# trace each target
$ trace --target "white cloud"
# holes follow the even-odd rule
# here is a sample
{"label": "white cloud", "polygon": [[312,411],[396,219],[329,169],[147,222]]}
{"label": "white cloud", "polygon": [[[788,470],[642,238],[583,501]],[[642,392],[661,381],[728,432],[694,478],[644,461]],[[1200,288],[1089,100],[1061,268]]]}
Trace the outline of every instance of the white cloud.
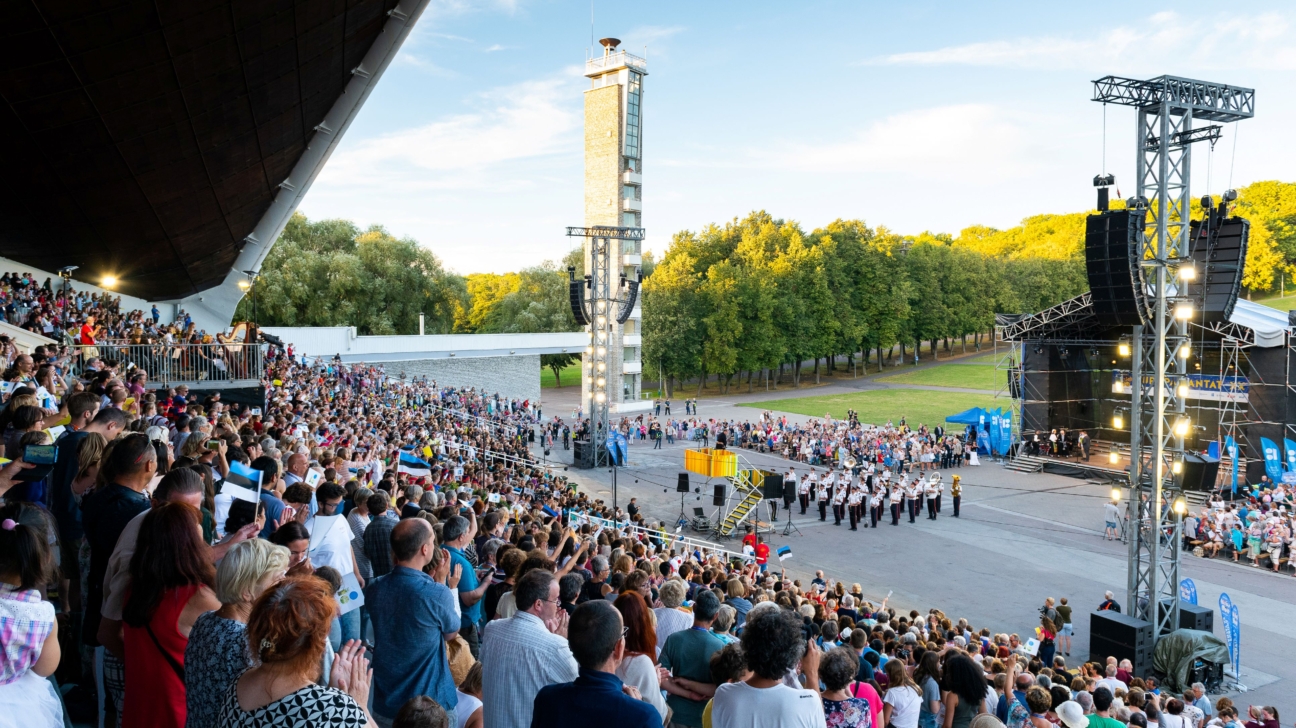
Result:
{"label": "white cloud", "polygon": [[886,175],[921,181],[983,181],[1022,178],[1038,168],[1038,143],[1029,130],[1047,125],[1006,108],[987,104],[966,104],[915,110],[895,114],[874,122],[845,138],[818,143],[792,142],[768,151],[752,151],[748,157],[759,166],[772,166],[791,170],[830,173],[851,173],[863,176]]}
{"label": "white cloud", "polygon": [[862,60],[860,65],[905,65],[910,66],[965,65],[1038,70],[1120,68],[1122,72],[1166,73],[1165,64],[1173,61],[1176,67],[1281,70],[1296,69],[1296,42],[1288,17],[1275,13],[1252,16],[1234,16],[1222,22],[1215,18],[1189,19],[1172,12],[1154,14],[1137,26],[1118,26],[1092,37],[1046,36],[969,43],[930,50],[899,53]]}
{"label": "white cloud", "polygon": [[397,55],[395,62],[400,65],[414,68],[434,76],[445,78],[455,78],[459,76],[457,72],[439,65],[427,59],[406,51],[402,51]]}
{"label": "white cloud", "polygon": [[483,52],[489,53],[501,51],[506,49],[506,46],[498,44],[494,44],[484,49],[483,48]]}

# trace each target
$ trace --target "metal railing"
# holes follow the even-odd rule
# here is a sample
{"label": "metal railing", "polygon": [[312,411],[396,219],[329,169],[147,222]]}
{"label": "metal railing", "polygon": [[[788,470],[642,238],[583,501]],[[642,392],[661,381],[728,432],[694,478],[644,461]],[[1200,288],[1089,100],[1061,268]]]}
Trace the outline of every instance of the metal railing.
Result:
{"label": "metal railing", "polygon": [[79,345],[72,348],[74,373],[83,373],[86,365],[93,359],[114,360],[120,363],[124,370],[134,367],[146,372],[150,381],[162,384],[179,383],[210,383],[239,380],[260,380],[264,371],[264,345],[242,343],[220,344],[137,344],[105,342],[90,346]]}
{"label": "metal railing", "polygon": [[623,65],[640,70],[646,70],[646,60],[625,51],[619,51],[595,57],[587,60],[586,72],[618,67]]}

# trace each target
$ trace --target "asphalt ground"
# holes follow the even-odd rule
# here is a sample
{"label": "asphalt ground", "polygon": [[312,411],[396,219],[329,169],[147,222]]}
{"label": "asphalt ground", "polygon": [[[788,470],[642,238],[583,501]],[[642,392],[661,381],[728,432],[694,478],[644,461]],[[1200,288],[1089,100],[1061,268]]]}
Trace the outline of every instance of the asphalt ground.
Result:
{"label": "asphalt ground", "polygon": [[[940,518],[929,522],[923,512],[913,525],[902,515],[900,526],[889,526],[889,518],[876,529],[834,527],[831,514],[821,523],[814,508],[803,517],[795,505],[793,519],[799,531],[784,537],[785,513],[781,508],[774,532],[766,536],[772,551],[787,543],[794,555],[782,564],[793,578],[808,579],[817,568],[840,581],[861,583],[865,595],[876,602],[892,591],[890,605],[902,610],[939,608],[953,619],[965,617],[975,626],[1027,636],[1038,624],[1038,609],[1045,597],[1067,597],[1075,612],[1069,666],[1088,658],[1090,615],[1110,589],[1124,605],[1127,568],[1127,547],[1103,538],[1103,508],[1111,492],[1107,485],[1057,475],[1018,473],[984,459],[980,466],[943,471],[960,474],[964,485],[961,518],[953,518],[947,489]],[[1184,555],[1180,575],[1195,580],[1201,605],[1217,610],[1220,592],[1227,592],[1241,612],[1241,682],[1249,691],[1229,693],[1244,710],[1248,704],[1276,706],[1283,716],[1296,715],[1296,581],[1289,569],[1279,575],[1226,559],[1211,560]],[[634,496],[646,517],[673,524],[682,510],[691,517],[696,506],[713,515],[711,483],[694,474],[690,481],[696,491],[681,498],[675,490],[677,474],[683,471],[684,443],[654,449],[650,441],[631,442],[628,467],[617,469],[616,500],[623,506]],[[700,418],[755,419],[760,410],[734,407],[737,402],[770,396],[763,393],[700,400]],[[610,471],[569,469],[568,473],[583,489],[609,502],[613,497]],[[544,389],[545,416],[569,416],[578,389]],[[781,457],[738,451],[752,465],[782,473],[790,463]],[[571,453],[556,449],[550,459],[569,464]],[[827,387],[778,394],[818,395]],[[1215,634],[1223,640],[1225,631],[1216,614]]]}

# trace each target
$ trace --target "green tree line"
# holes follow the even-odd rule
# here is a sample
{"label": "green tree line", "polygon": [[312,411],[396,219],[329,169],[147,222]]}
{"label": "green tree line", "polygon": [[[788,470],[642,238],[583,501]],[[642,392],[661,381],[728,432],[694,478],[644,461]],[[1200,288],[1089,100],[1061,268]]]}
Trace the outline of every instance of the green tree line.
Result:
{"label": "green tree line", "polygon": [[794,385],[800,385],[805,362],[812,362],[816,376],[825,365],[830,372],[842,355],[850,366],[886,365],[896,347],[902,360],[924,343],[934,351],[941,341],[972,339],[974,348],[993,327],[995,312],[1037,311],[1085,290],[1084,264],[1078,259],[1012,258],[982,254],[941,235],[902,236],[857,220],[839,220],[808,233],[795,223],[757,211],[743,219],[675,234],[664,257],[644,284],[644,362],[649,377],[660,376],[671,382],[715,376],[723,391],[745,376],[749,390],[757,382],[789,373]]}
{"label": "green tree line", "polygon": [[[674,234],[660,263],[645,253],[643,265],[643,357],[645,378],[678,381],[715,377],[726,390],[742,375],[749,383],[784,373],[799,385],[805,361],[832,370],[844,355],[849,365],[888,366],[920,349],[970,340],[975,348],[993,327],[994,314],[1036,312],[1087,289],[1083,262],[1085,213],[1035,215],[1006,230],[974,225],[955,235],[925,233],[907,236],[857,220],[839,220],[808,233],[796,223],[756,211],[743,219]],[[434,254],[411,238],[396,238],[379,225],[363,230],[348,220],[312,220],[295,213],[265,261],[254,291],[259,322],[281,326],[356,326],[360,334],[412,334],[418,332],[418,314],[425,314],[427,333],[532,333],[576,330],[567,299],[567,267],[583,276],[582,251],[513,273],[459,275],[446,270]],[[1280,287],[1279,276],[1296,277],[1296,184],[1262,180],[1240,189],[1235,211],[1253,223],[1243,282],[1249,292],[1263,293]],[[543,359],[556,373],[576,357],[556,354]],[[251,320],[253,296],[242,300],[235,317]]]}

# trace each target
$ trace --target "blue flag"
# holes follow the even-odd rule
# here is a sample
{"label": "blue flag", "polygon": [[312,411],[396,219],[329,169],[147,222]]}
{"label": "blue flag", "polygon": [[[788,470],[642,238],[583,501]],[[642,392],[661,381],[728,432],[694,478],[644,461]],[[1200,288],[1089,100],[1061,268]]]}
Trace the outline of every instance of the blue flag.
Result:
{"label": "blue flag", "polygon": [[1226,436],[1225,443],[1225,448],[1231,462],[1231,480],[1233,493],[1237,493],[1238,475],[1238,448],[1234,439],[1232,436]]}
{"label": "blue flag", "polygon": [[1007,455],[1011,447],[1012,441],[1012,415],[1011,410],[1004,410],[1000,418],[1000,425],[1001,429],[1000,436],[1001,455]]}
{"label": "blue flag", "polygon": [[402,450],[399,455],[398,472],[407,474],[416,477],[426,477],[430,475],[430,465],[410,452]]}
{"label": "blue flag", "polygon": [[1186,578],[1180,581],[1180,599],[1194,605],[1198,605],[1198,595],[1195,583],[1191,578]]}
{"label": "blue flag", "polygon": [[1261,437],[1261,443],[1266,473],[1271,481],[1274,483],[1280,482],[1282,471],[1282,462],[1278,447],[1271,439]]}
{"label": "blue flag", "polygon": [[992,455],[998,455],[1001,451],[1000,441],[1001,433],[1001,428],[1000,424],[1001,412],[998,408],[989,412],[989,439],[990,451]]}
{"label": "blue flag", "polygon": [[1284,445],[1286,460],[1285,470],[1289,472],[1296,472],[1296,442],[1288,438],[1284,440]]}

